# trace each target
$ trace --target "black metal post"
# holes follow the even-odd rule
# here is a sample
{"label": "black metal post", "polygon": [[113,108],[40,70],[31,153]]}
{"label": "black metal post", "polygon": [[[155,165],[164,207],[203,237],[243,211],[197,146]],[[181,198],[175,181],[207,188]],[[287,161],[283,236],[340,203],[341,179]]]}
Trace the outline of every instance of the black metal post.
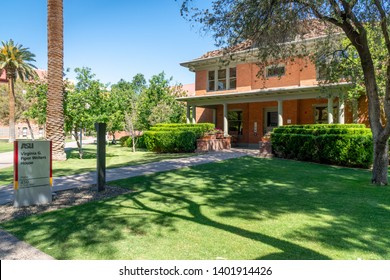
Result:
{"label": "black metal post", "polygon": [[104,123],[96,123],[95,125],[97,132],[97,187],[99,192],[104,190],[105,189],[106,177],[106,124]]}

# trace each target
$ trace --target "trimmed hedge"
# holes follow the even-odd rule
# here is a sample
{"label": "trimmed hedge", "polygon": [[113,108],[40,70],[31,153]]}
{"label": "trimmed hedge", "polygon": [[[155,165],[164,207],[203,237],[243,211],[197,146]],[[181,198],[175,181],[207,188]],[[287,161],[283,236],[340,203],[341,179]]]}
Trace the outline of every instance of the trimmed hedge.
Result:
{"label": "trimmed hedge", "polygon": [[271,135],[272,146],[274,153],[278,156],[286,158],[330,164],[346,166],[367,168],[372,165],[373,157],[372,135],[370,130],[363,125],[323,125],[319,125],[295,126],[295,125],[276,128]]}
{"label": "trimmed hedge", "polygon": [[[132,147],[132,137],[128,136],[124,136],[119,139],[120,146],[121,145],[123,147]],[[146,148],[143,135],[141,136],[136,137],[137,139],[136,144],[136,148],[146,149],[144,148]]]}
{"label": "trimmed hedge", "polygon": [[198,138],[208,131],[215,129],[215,125],[210,123],[201,123],[199,124],[158,124],[150,128],[149,131],[191,131],[195,133],[196,133],[197,137]]}
{"label": "trimmed hedge", "polygon": [[196,148],[196,140],[201,137],[202,137],[204,133],[215,128],[214,124],[206,123],[202,123],[200,124],[159,124],[150,128],[150,130],[144,133],[144,140],[146,148],[150,151],[161,153],[176,153],[183,152],[185,153],[194,152]]}

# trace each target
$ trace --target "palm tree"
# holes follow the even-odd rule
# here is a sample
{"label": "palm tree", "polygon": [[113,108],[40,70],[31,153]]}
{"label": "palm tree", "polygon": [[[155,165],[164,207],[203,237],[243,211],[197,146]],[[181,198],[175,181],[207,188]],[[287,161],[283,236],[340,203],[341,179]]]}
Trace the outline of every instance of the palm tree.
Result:
{"label": "palm tree", "polygon": [[15,44],[11,38],[7,43],[2,41],[0,49],[0,75],[4,70],[6,73],[6,78],[8,82],[9,102],[9,142],[15,141],[15,97],[14,84],[16,79],[19,78],[23,81],[27,79],[36,75],[34,68],[36,68],[33,64],[29,63],[35,61],[35,55],[31,53],[28,49],[19,44]]}
{"label": "palm tree", "polygon": [[63,0],[48,0],[47,4],[48,16],[48,93],[47,112],[46,135],[48,139],[52,141],[52,155],[54,160],[66,160],[66,155],[64,151],[65,141],[64,122],[63,99],[63,91],[64,87],[63,82]]}

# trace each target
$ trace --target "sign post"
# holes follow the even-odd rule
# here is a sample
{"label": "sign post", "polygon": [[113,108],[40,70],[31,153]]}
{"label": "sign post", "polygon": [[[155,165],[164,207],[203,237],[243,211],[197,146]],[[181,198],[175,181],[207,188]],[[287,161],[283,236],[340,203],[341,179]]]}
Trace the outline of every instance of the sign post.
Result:
{"label": "sign post", "polygon": [[95,125],[97,132],[97,187],[99,192],[104,191],[105,187],[106,179],[106,124],[104,123],[96,123]]}
{"label": "sign post", "polygon": [[14,207],[19,207],[40,204],[47,204],[52,202],[52,192],[51,188],[52,184],[52,150],[51,141],[41,140],[18,140],[14,142]]}

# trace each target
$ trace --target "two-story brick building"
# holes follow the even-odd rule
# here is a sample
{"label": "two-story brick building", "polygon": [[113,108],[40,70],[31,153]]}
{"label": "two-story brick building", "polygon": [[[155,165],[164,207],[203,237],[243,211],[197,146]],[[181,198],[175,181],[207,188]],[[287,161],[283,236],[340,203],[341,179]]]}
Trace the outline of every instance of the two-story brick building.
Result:
{"label": "two-story brick building", "polygon": [[[245,42],[240,45],[236,46],[232,56],[232,52],[227,54],[222,50],[212,51],[199,58],[180,64],[195,73],[195,95],[178,99],[187,103],[187,122],[208,122],[215,123],[217,127],[223,129],[225,134],[231,135],[238,144],[245,146],[257,145],[265,133],[278,126],[292,124],[337,123],[349,123],[356,122],[368,124],[367,115],[367,106],[364,97],[355,102],[347,101],[345,97],[349,85],[346,81],[335,84],[320,85],[318,79],[319,74],[313,62],[308,59],[302,58],[275,63],[267,63],[267,66],[259,67],[259,61],[256,54],[256,50],[250,42]],[[305,38],[301,43],[309,45],[320,39],[318,36]]]}

